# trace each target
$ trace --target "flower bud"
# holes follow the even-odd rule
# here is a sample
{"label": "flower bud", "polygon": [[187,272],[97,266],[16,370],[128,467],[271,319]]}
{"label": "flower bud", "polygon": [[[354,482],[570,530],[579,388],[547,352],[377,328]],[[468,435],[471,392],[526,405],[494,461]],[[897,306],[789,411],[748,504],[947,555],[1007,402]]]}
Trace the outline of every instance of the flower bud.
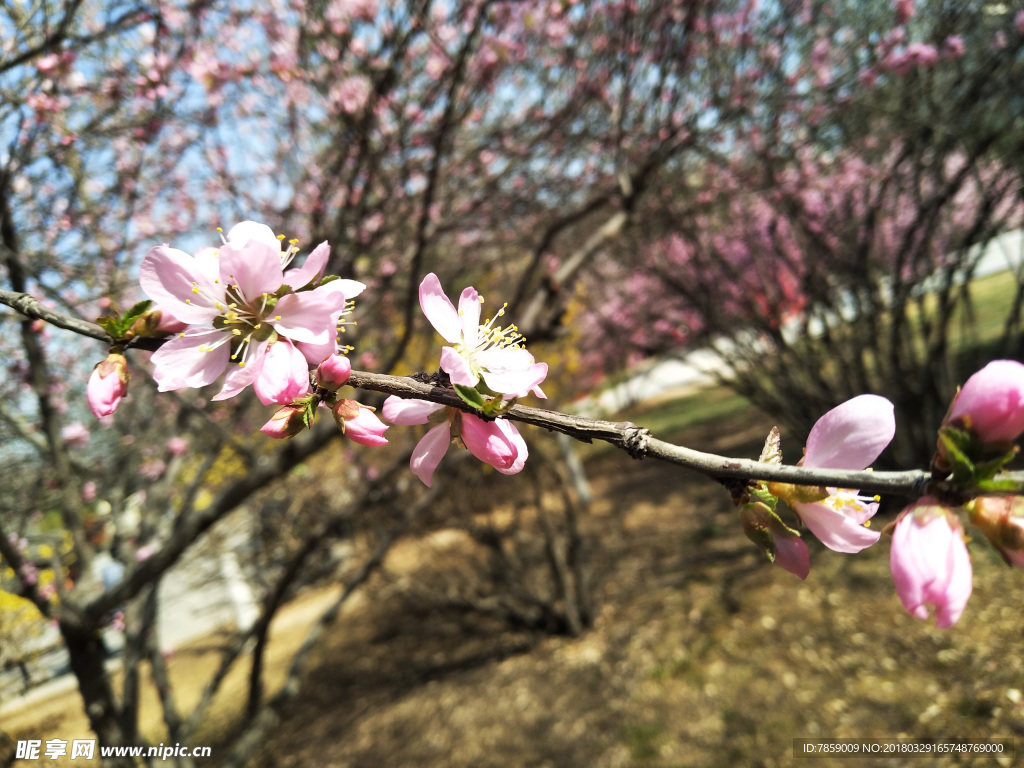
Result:
{"label": "flower bud", "polygon": [[126,358],[121,353],[111,352],[104,361],[96,365],[90,377],[87,387],[87,401],[91,411],[98,418],[111,415],[116,411],[123,396],[127,393],[129,378]]}
{"label": "flower bud", "polygon": [[971,430],[983,444],[1003,444],[1013,442],[1024,430],[1024,364],[1010,360],[995,360],[970,377],[954,399],[944,424],[961,427]]}
{"label": "flower bud", "polygon": [[328,390],[336,391],[348,381],[351,370],[351,364],[347,356],[336,354],[327,358],[319,365],[316,375],[318,386]]}
{"label": "flower bud", "polygon": [[276,439],[282,439],[296,435],[306,427],[306,405],[288,405],[279,409],[269,421],[259,430],[269,436]]}
{"label": "flower bud", "polygon": [[777,514],[773,512],[763,502],[751,502],[743,505],[740,510],[741,522],[745,535],[761,549],[769,560],[802,579],[806,579],[809,572],[809,553],[805,544],[799,534],[782,523]]}
{"label": "flower bud", "polygon": [[1024,497],[1018,496],[1006,497],[979,497],[968,505],[971,515],[971,522],[979,528],[996,548],[1008,563],[1020,568],[1024,568]]}
{"label": "flower bud", "polygon": [[923,497],[902,512],[893,527],[890,564],[896,590],[906,610],[917,618],[927,619],[929,615],[928,605],[934,606],[937,627],[950,627],[957,622],[964,610],[972,590],[972,568],[959,518],[947,507],[932,497]]}
{"label": "flower bud", "polygon": [[371,408],[363,406],[354,400],[340,399],[331,409],[334,419],[345,436],[355,442],[369,446],[380,446],[389,442],[382,436],[388,428],[376,415]]}

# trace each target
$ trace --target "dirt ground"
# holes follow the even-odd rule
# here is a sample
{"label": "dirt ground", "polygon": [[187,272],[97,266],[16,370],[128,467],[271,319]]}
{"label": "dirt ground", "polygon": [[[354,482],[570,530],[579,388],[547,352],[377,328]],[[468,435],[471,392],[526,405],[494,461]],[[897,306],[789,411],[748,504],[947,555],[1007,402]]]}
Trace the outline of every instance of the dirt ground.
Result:
{"label": "dirt ground", "polygon": [[[439,558],[456,570],[466,552],[459,534],[434,534],[431,547],[406,542],[337,624],[310,668],[303,694],[253,764],[257,768],[399,768],[410,766],[597,768],[693,766],[903,765],[903,758],[823,760],[794,757],[794,738],[850,737],[940,739],[1014,738],[1017,750],[1024,749],[1024,619],[1020,597],[1024,574],[1007,568],[983,541],[971,543],[976,585],[968,609],[955,629],[942,631],[905,613],[892,589],[886,540],[857,557],[833,553],[811,542],[812,570],[806,583],[766,562],[744,537],[725,491],[708,480],[670,467],[610,452],[587,461],[595,502],[580,521],[595,616],[593,627],[577,638],[543,635],[451,609],[410,610],[409,589],[416,587],[418,569],[435,567]],[[755,457],[770,423],[743,414],[678,436],[695,447]],[[1013,759],[919,758],[911,764],[1012,765]],[[301,641],[309,621],[294,620],[281,635],[281,652]],[[39,733],[28,712],[3,727],[10,733]],[[308,620],[328,591],[303,597]],[[47,728],[64,728],[59,715],[42,707]]]}

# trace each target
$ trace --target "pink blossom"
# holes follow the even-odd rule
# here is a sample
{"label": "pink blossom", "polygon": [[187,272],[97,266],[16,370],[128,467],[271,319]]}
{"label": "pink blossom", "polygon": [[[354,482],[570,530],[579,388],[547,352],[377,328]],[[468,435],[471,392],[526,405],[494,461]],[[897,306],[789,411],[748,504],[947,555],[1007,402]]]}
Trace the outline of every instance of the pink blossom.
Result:
{"label": "pink blossom", "polygon": [[1012,442],[1024,429],[1024,365],[1014,360],[995,360],[969,378],[955,398],[944,423],[972,430],[983,444],[1000,444]]}
{"label": "pink blossom", "polygon": [[151,459],[142,463],[138,470],[140,474],[149,479],[154,481],[160,478],[166,470],[166,463],[161,459]]}
{"label": "pink blossom", "polygon": [[95,481],[88,481],[83,484],[81,492],[82,501],[86,503],[90,503],[96,499],[97,495],[97,487]]}
{"label": "pink blossom", "polygon": [[174,456],[182,456],[187,450],[188,445],[185,439],[179,436],[173,436],[166,441],[166,450]]}
{"label": "pink blossom", "polygon": [[473,387],[482,379],[487,387],[494,392],[519,397],[531,392],[541,397],[545,397],[539,386],[546,376],[548,367],[546,363],[536,363],[533,356],[523,347],[523,339],[513,324],[505,328],[495,327],[495,323],[504,313],[504,307],[486,324],[480,325],[482,297],[470,286],[461,293],[458,311],[445,294],[436,275],[430,272],[422,281],[419,291],[420,305],[424,314],[441,336],[452,345],[443,347],[440,364],[453,383]]}
{"label": "pink blossom", "polygon": [[[259,378],[258,390],[264,403],[299,387],[297,373],[299,362],[295,342],[316,346],[321,360],[336,349],[336,319],[347,310],[348,301],[365,287],[351,280],[334,280],[310,290],[289,291],[304,288],[321,279],[330,249],[325,242],[313,251],[301,268],[283,271],[296,253],[292,245],[284,249],[266,225],[245,221],[232,229],[220,251],[205,247],[192,256],[165,245],[153,248],[143,262],[140,281],[147,294],[190,327],[167,342],[153,355],[154,375],[161,391],[212,384],[234,361],[216,400],[232,397]],[[277,342],[291,342],[274,351],[268,364],[265,359]]]}
{"label": "pink blossom", "polygon": [[515,426],[505,419],[486,421],[473,415],[436,403],[413,399],[407,400],[392,396],[385,401],[382,411],[384,418],[397,425],[436,424],[420,441],[414,450],[410,463],[411,470],[427,487],[431,486],[434,472],[446,453],[451,442],[461,442],[475,456],[504,474],[515,474],[521,471],[528,457],[527,446]]}
{"label": "pink blossom", "polygon": [[127,392],[129,379],[126,357],[118,353],[111,353],[104,361],[95,366],[89,380],[86,393],[89,406],[93,414],[98,418],[112,415],[117,409],[121,400]]}
{"label": "pink blossom", "polygon": [[928,605],[934,606],[937,627],[950,627],[957,622],[964,610],[972,590],[972,568],[959,519],[945,506],[932,497],[924,497],[906,509],[897,520],[892,537],[890,564],[897,592],[905,608],[917,618],[927,619],[929,615]]}
{"label": "pink blossom", "polygon": [[963,38],[959,35],[951,35],[946,40],[943,49],[943,53],[947,56],[954,59],[962,57],[965,51],[965,44]]}
{"label": "pink blossom", "polygon": [[915,0],[896,0],[895,4],[896,16],[896,23],[902,25],[911,19],[915,13]]}
{"label": "pink blossom", "polygon": [[[812,468],[863,470],[874,461],[891,440],[895,432],[893,404],[885,398],[874,395],[861,395],[843,403],[825,414],[817,421],[808,437],[802,465]],[[880,534],[863,526],[878,510],[877,500],[859,496],[855,490],[830,488],[817,490],[790,486],[773,486],[771,488],[791,506],[803,522],[820,541],[834,551],[856,553],[877,542]]]}
{"label": "pink blossom", "polygon": [[80,422],[76,421],[64,427],[61,431],[61,436],[67,445],[72,446],[81,446],[88,443],[90,436],[89,430]]}
{"label": "pink blossom", "polygon": [[388,442],[383,436],[388,427],[377,417],[372,408],[363,405],[354,400],[340,399],[332,408],[332,413],[338,426],[346,437],[357,443],[374,447],[384,445]]}

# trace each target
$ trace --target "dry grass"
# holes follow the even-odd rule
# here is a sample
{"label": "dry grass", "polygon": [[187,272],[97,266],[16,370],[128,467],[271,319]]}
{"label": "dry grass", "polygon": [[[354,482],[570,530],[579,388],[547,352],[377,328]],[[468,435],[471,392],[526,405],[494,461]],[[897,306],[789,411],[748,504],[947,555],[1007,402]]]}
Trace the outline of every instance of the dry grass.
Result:
{"label": "dry grass", "polygon": [[[317,655],[303,695],[254,764],[258,768],[451,766],[620,767],[825,765],[823,761],[794,759],[794,737],[1014,738],[1024,748],[1024,614],[1020,607],[1021,573],[1006,568],[983,543],[974,543],[975,593],[958,627],[943,631],[906,615],[892,589],[886,541],[859,556],[844,556],[812,545],[812,571],[806,583],[764,562],[743,536],[725,491],[706,480],[668,466],[633,462],[624,455],[601,453],[588,462],[597,501],[583,522],[597,615],[594,627],[580,638],[544,637],[509,630],[495,621],[450,610],[412,610],[403,586],[448,566],[455,575],[479,554],[456,533],[435,538],[429,555],[407,543],[388,563],[389,576],[375,579]],[[770,422],[742,411],[708,425],[688,427],[682,437],[688,444],[721,452],[755,456]],[[78,732],[74,713],[39,710],[3,727],[14,735]],[[302,641],[304,623],[297,621],[277,636],[276,655]],[[180,653],[175,663],[178,676],[201,667]],[[882,758],[870,760],[873,767],[903,764]],[[958,762],[992,766],[992,760]]]}

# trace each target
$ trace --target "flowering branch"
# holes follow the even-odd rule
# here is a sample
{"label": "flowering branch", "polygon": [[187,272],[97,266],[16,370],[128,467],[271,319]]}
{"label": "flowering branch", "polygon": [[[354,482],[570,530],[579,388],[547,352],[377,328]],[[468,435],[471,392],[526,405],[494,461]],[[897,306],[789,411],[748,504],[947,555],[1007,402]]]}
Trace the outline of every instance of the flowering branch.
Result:
{"label": "flowering branch", "polygon": [[[920,470],[884,472],[819,469],[779,464],[768,464],[754,460],[721,456],[673,444],[655,437],[647,429],[628,422],[614,422],[514,404],[504,417],[563,434],[583,442],[603,441],[624,450],[637,459],[650,458],[675,464],[717,479],[756,480],[802,485],[858,488],[871,493],[886,493],[912,497],[924,496],[933,479],[928,472]],[[352,370],[347,383],[352,387],[408,399],[421,399],[473,413],[473,409],[454,390],[425,383],[409,377],[395,376]],[[99,325],[82,321],[43,307],[29,294],[0,291],[0,302],[30,316],[82,335],[112,343],[110,338]],[[1004,473],[1003,478],[1014,485],[1007,493],[1024,493],[1024,473]],[[148,342],[159,341],[154,339],[139,339]]]}

